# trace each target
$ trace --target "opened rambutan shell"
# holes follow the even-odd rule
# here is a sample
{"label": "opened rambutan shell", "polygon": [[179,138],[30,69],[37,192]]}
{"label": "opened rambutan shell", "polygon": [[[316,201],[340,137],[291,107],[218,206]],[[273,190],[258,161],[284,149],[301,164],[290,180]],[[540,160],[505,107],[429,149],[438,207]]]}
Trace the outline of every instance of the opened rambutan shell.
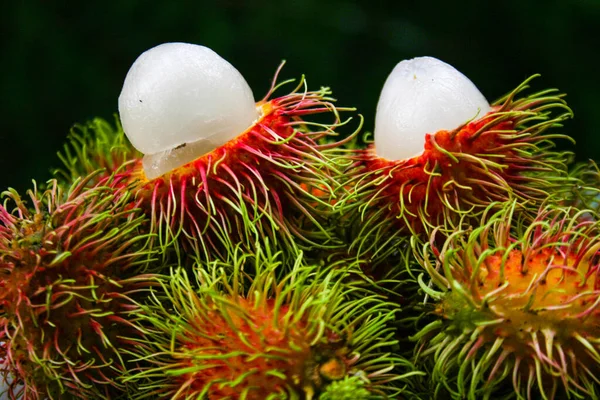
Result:
{"label": "opened rambutan shell", "polygon": [[[69,144],[61,157],[68,168],[57,172],[68,181],[81,173],[103,168],[105,177],[116,171],[119,185],[134,185],[135,200],[150,216],[152,223],[151,231],[158,235],[158,245],[164,250],[170,247],[183,245],[186,251],[209,259],[216,256],[223,258],[225,249],[239,243],[246,243],[250,248],[255,241],[266,239],[291,251],[306,247],[332,248],[341,245],[328,223],[334,202],[335,176],[339,175],[336,164],[331,158],[331,149],[341,146],[343,142],[332,142],[331,138],[336,135],[334,129],[343,124],[326,87],[317,92],[297,91],[305,85],[304,80],[290,95],[259,102],[260,118],[250,127],[235,138],[188,163],[154,179],[147,179],[140,154],[128,144],[119,125],[114,132],[113,144],[106,128],[108,124],[100,119],[79,127],[71,135]],[[332,114],[333,122],[329,125],[304,121],[305,116],[320,113]]]}
{"label": "opened rambutan shell", "polygon": [[550,197],[558,201],[564,198],[572,185],[566,166],[571,153],[552,150],[555,140],[567,137],[551,131],[572,115],[561,96],[553,90],[544,91],[521,98],[516,98],[528,85],[529,79],[511,93],[497,101],[490,112],[451,131],[443,130],[426,135],[424,151],[421,155],[405,160],[389,160],[377,157],[373,148],[354,152],[354,162],[345,173],[348,178],[343,185],[346,193],[336,206],[344,215],[354,238],[352,246],[360,254],[372,253],[381,254],[394,250],[393,239],[410,233],[420,234],[444,225],[450,232],[463,216],[477,217],[491,203],[514,199],[534,210]]}
{"label": "opened rambutan shell", "polygon": [[[334,106],[326,96],[328,92],[324,90],[319,92],[293,93],[289,95],[260,103],[261,117],[254,125],[234,139],[189,163],[153,180],[147,180],[139,168],[133,170],[132,181],[139,183],[138,197],[144,199],[142,206],[151,211],[154,227],[162,226],[166,235],[178,236],[181,232],[198,254],[214,251],[222,256],[222,249],[236,243],[250,243],[267,238],[275,245],[279,243],[287,249],[310,246],[334,247],[339,245],[326,222],[331,213],[335,167],[326,154],[328,149],[339,145],[323,142],[340,123]],[[325,126],[319,131],[310,131],[301,116],[324,112],[334,115],[335,120],[332,126]]]}

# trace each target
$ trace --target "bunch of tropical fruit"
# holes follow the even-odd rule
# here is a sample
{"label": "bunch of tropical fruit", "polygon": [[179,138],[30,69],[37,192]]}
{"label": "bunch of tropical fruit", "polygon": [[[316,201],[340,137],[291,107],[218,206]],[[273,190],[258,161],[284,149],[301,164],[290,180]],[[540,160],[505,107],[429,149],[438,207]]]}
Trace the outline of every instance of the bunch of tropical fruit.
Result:
{"label": "bunch of tropical fruit", "polygon": [[491,104],[465,75],[431,56],[402,61],[393,70],[381,90],[373,135],[362,132],[362,118],[351,108],[336,106],[329,88],[310,89],[306,81],[279,81],[280,67],[266,96],[257,103],[248,84],[234,67],[205,46],[169,42],[146,51],[132,64],[119,98],[119,115],[113,123],[98,119],[73,127],[53,179],[22,194],[7,188],[0,209],[0,398],[13,400],[76,399],[567,399],[600,399],[600,237],[599,233],[600,175],[595,165],[573,165],[571,153],[559,149],[570,139],[561,133],[562,123],[573,116],[562,95],[555,90],[530,90],[531,78]]}

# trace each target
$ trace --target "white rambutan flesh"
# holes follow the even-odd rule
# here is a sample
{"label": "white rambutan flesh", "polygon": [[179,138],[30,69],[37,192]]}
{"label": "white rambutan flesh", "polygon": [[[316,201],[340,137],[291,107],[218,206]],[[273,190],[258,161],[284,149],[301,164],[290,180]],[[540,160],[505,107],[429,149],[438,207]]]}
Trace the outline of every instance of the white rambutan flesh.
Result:
{"label": "white rambutan flesh", "polygon": [[252,91],[243,77],[234,67],[209,48],[198,45],[183,43],[165,43],[144,52],[135,61],[127,74],[119,99],[119,111],[124,131],[134,147],[145,155],[144,169],[148,178],[155,178],[208,152],[241,134],[259,117]]}
{"label": "white rambutan flesh", "polygon": [[374,137],[376,155],[391,160],[404,160],[420,155],[424,148],[426,134],[433,134],[441,130],[452,130],[473,119],[485,115],[490,109],[490,105],[474,84],[465,76],[453,67],[433,57],[420,57],[401,61],[389,75],[383,87],[377,107]]}

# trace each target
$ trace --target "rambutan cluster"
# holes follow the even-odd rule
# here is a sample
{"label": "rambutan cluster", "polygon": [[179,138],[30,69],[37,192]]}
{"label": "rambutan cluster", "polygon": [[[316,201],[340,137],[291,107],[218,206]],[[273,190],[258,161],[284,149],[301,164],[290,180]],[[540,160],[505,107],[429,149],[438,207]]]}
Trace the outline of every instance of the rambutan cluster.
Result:
{"label": "rambutan cluster", "polygon": [[[489,107],[463,75],[438,61],[425,58],[401,62],[389,77],[379,102],[374,144],[366,150],[352,149],[339,154],[347,160],[346,180],[340,178],[343,195],[336,205],[346,230],[350,253],[367,266],[369,273],[402,307],[398,323],[415,349],[408,357],[427,378],[414,377],[412,397],[441,399],[520,398],[599,398],[597,308],[600,301],[597,279],[600,239],[597,223],[597,168],[580,166],[569,172],[571,153],[553,150],[556,140],[569,139],[558,131],[571,113],[561,96],[550,90],[519,98],[529,80]],[[442,114],[451,109],[446,128],[422,132],[423,148],[419,154],[403,158],[402,137],[397,133],[414,128],[406,115],[428,116],[436,123],[436,111]],[[404,91],[389,92],[389,85],[416,91],[412,100],[433,109],[430,114],[403,100]],[[398,151],[388,148],[389,138],[381,136],[397,135]],[[447,90],[466,85],[460,96]],[[461,112],[470,117],[461,122],[454,117]],[[463,102],[465,107],[457,111],[455,104]]]}
{"label": "rambutan cluster", "polygon": [[60,158],[64,165],[42,189],[33,188],[26,200],[10,189],[0,213],[0,394],[12,400],[63,399],[359,399],[600,398],[599,266],[598,169],[593,165],[569,169],[572,153],[554,148],[564,138],[560,124],[573,116],[562,95],[552,89],[523,96],[531,78],[491,105],[472,83],[452,67],[429,56],[401,62],[387,79],[378,106],[373,142],[362,148],[358,131],[340,140],[337,132],[344,123],[339,114],[354,109],[337,107],[328,88],[310,91],[304,78],[291,93],[277,98],[277,76],[264,99],[256,102],[247,83],[235,68],[206,47],[171,42],[149,50],[136,60],[125,80],[115,125],[100,119],[74,127]]}

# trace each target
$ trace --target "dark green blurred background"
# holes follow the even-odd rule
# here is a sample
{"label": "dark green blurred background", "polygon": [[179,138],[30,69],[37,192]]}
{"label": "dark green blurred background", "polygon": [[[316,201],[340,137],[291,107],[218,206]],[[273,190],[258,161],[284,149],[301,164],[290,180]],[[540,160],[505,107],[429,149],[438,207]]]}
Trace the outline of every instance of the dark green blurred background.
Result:
{"label": "dark green blurred background", "polygon": [[490,101],[503,94],[534,73],[542,73],[542,78],[535,81],[535,88],[557,87],[566,92],[576,116],[564,129],[577,140],[577,159],[600,158],[600,139],[596,112],[600,107],[600,81],[599,74],[600,0],[529,1],[525,0],[486,1],[378,1],[360,2],[316,0],[288,1],[153,2],[149,1],[13,1],[2,5],[0,84],[2,95],[0,141],[0,189],[10,186],[22,189],[30,187],[30,179],[47,180],[50,166],[58,166],[57,154],[72,124],[98,116],[111,119],[117,107],[117,99],[128,68],[141,52],[162,42],[182,41],[206,45],[228,60],[246,77],[257,99],[263,97],[280,59],[289,61],[282,74],[285,79],[306,73],[310,87],[331,86],[341,105],[354,105],[366,118],[365,129],[372,130],[374,112],[380,89],[388,73],[401,59],[430,54],[453,65],[472,79]]}

